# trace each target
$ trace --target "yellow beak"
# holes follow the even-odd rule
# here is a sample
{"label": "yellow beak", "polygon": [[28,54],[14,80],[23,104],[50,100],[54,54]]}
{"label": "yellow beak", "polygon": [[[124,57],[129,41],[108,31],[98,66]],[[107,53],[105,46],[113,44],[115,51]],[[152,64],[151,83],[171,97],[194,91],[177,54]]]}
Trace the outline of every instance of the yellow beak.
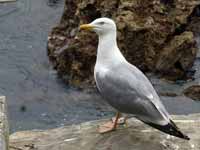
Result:
{"label": "yellow beak", "polygon": [[84,25],[80,25],[80,29],[83,30],[90,30],[94,28],[95,27],[89,24],[82,24]]}

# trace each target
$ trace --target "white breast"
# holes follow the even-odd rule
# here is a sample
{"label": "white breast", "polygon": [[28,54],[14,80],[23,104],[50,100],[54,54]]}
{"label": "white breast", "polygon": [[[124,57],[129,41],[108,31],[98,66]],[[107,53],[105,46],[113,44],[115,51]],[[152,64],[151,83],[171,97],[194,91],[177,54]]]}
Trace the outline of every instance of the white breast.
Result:
{"label": "white breast", "polygon": [[108,73],[109,69],[109,68],[102,65],[96,65],[95,68],[94,72],[96,77],[97,72],[99,76],[103,78],[103,76],[104,78],[107,73]]}
{"label": "white breast", "polygon": [[98,89],[100,90],[98,83],[96,79],[96,78],[97,73],[100,78],[104,78],[107,73],[108,73],[109,69],[106,67],[101,65],[97,65],[96,63],[94,71],[94,76],[96,84]]}

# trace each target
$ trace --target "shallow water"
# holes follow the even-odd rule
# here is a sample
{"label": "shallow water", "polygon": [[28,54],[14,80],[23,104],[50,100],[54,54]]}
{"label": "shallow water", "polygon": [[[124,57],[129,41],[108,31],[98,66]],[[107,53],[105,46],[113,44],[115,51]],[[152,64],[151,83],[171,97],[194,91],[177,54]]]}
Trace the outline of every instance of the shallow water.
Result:
{"label": "shallow water", "polygon": [[[77,123],[89,120],[98,119],[104,117],[109,117],[113,115],[113,111],[102,99],[98,94],[82,92],[68,87],[56,76],[56,72],[52,69],[47,57],[46,50],[47,36],[52,27],[58,23],[61,16],[64,4],[64,1],[60,0],[55,1],[56,3],[51,3],[47,0],[18,0],[16,3],[0,4],[0,84],[0,95],[6,95],[8,103],[9,117],[11,129],[12,132],[19,130],[38,129],[54,128],[66,124],[70,124]],[[171,113],[183,114],[200,112],[200,103],[194,102],[184,97],[173,98],[165,97],[161,97]],[[158,90],[164,90],[160,88],[162,87],[166,90],[171,89],[171,85],[161,84],[161,87],[157,79],[153,79]],[[173,88],[178,89],[180,85],[174,85]]]}
{"label": "shallow water", "polygon": [[[12,131],[36,128],[50,128],[64,124],[69,124],[97,118],[104,114],[100,111],[97,112],[96,107],[96,102],[88,102],[88,94],[70,89],[66,86],[57,78],[56,73],[51,67],[48,60],[46,52],[47,36],[52,27],[57,24],[61,16],[63,8],[63,1],[58,1],[58,4],[49,5],[48,0],[18,0],[17,3],[0,4],[0,73],[0,92],[2,95],[6,95],[8,103],[10,123]],[[94,108],[90,106],[94,104]]]}

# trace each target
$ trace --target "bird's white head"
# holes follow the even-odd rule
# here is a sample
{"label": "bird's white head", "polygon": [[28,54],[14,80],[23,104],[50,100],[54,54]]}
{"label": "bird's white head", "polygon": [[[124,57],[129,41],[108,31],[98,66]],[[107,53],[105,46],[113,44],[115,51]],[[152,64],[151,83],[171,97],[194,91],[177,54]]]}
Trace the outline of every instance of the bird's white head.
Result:
{"label": "bird's white head", "polygon": [[80,29],[85,30],[90,30],[96,32],[99,36],[104,35],[111,33],[116,33],[116,26],[115,22],[111,19],[107,18],[103,17],[105,18],[99,18],[88,24],[84,24],[80,26]]}
{"label": "bird's white head", "polygon": [[125,59],[121,53],[117,45],[117,40],[116,26],[115,22],[111,19],[107,18],[99,18],[88,24],[84,24],[80,26],[80,29],[85,30],[89,30],[93,31],[97,33],[99,37],[97,56],[97,60],[96,65],[106,66],[112,64],[118,63],[122,61],[125,61]]}

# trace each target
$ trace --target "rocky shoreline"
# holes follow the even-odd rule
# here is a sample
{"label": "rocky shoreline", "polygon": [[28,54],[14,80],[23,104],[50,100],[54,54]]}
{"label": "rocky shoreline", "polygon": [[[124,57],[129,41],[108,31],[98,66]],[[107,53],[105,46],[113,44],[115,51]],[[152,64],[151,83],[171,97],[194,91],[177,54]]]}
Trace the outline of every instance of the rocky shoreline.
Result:
{"label": "rocky shoreline", "polygon": [[98,126],[108,120],[101,120],[88,122],[76,125],[69,126],[65,126],[61,128],[52,129],[48,130],[42,130],[24,131],[15,133],[10,136],[10,150],[74,150],[78,150],[82,149],[87,150],[114,150],[118,149],[123,150],[128,150],[132,149],[137,150],[145,149],[164,150],[178,150],[176,149],[187,150],[191,149],[194,150],[200,150],[200,136],[199,138],[200,130],[199,121],[200,114],[192,114],[194,115],[182,116],[173,116],[173,118],[182,131],[186,133],[191,139],[190,141],[186,141],[175,137],[169,136],[144,124],[137,120],[133,118],[128,120],[128,126],[119,126],[117,131],[106,134],[99,134],[97,131]]}
{"label": "rocky shoreline", "polygon": [[94,85],[93,70],[96,57],[97,38],[94,34],[78,31],[79,24],[90,22],[96,18],[105,16],[113,18],[115,20],[118,27],[118,40],[119,46],[125,56],[130,62],[146,72],[154,72],[170,80],[185,79],[191,78],[191,72],[190,70],[197,54],[197,45],[195,41],[196,36],[199,35],[197,31],[200,23],[199,16],[200,2],[196,0],[189,1],[185,0],[181,1],[177,0],[171,1],[162,1],[158,0],[150,1],[137,0],[129,2],[128,0],[112,0],[107,5],[106,1],[92,0],[94,1],[67,0],[65,3],[65,7],[63,15],[59,24],[55,27],[49,35],[48,46],[48,55],[54,67],[58,72],[59,76],[68,84],[78,87],[89,87]]}

